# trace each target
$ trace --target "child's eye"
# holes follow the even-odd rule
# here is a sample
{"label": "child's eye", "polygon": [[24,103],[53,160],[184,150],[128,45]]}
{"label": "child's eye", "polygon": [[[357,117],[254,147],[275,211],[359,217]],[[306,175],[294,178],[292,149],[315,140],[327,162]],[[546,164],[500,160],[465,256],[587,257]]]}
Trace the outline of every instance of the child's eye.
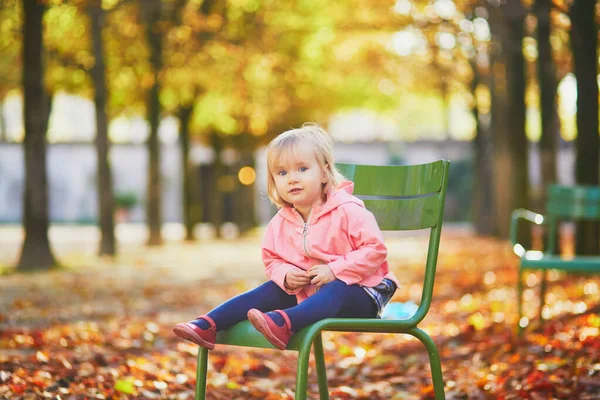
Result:
{"label": "child's eye", "polygon": [[300,172],[304,172],[308,170],[308,168],[306,167],[300,167],[299,170]]}
{"label": "child's eye", "polygon": [[280,176],[284,176],[286,175],[286,171],[280,171],[276,174]]}

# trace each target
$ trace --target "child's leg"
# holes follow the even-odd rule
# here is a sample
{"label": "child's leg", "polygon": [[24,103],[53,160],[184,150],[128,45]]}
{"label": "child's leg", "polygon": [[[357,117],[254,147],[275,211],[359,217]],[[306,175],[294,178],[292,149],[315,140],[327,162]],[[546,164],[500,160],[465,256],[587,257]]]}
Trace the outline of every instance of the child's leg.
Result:
{"label": "child's leg", "polygon": [[377,307],[372,299],[360,285],[347,285],[338,279],[323,286],[313,295],[299,304],[290,308],[283,310],[288,316],[292,325],[291,330],[296,332],[304,327],[309,325],[322,319],[334,317],[361,318],[374,318],[377,314]]}
{"label": "child's leg", "polygon": [[[288,294],[272,281],[268,281],[262,285],[252,290],[237,296],[227,301],[206,314],[215,322],[217,330],[223,330],[228,328],[240,321],[247,319],[247,314],[250,309],[255,308],[265,312],[280,308],[282,309],[292,307],[297,304],[296,296]],[[207,320],[197,320],[192,322],[204,330],[209,327]]]}

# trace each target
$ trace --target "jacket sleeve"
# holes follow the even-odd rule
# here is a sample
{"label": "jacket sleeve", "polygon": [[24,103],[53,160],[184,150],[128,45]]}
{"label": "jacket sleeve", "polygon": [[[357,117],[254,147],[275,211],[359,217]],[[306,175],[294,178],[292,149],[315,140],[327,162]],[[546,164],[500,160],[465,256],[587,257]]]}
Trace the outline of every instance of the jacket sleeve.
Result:
{"label": "jacket sleeve", "polygon": [[384,243],[383,234],[379,228],[376,220],[372,213],[356,204],[348,204],[345,208],[347,223],[347,234],[354,250],[328,264],[335,276],[337,278],[349,285],[358,283],[368,276],[372,274],[385,262],[387,255],[387,249]]}
{"label": "jacket sleeve", "polygon": [[274,235],[273,221],[271,221],[268,226],[262,244],[262,257],[265,268],[265,271],[267,278],[275,283],[288,294],[296,294],[302,290],[302,288],[295,290],[288,289],[285,284],[285,279],[287,272],[294,268],[299,268],[294,265],[286,262],[276,251],[274,247]]}

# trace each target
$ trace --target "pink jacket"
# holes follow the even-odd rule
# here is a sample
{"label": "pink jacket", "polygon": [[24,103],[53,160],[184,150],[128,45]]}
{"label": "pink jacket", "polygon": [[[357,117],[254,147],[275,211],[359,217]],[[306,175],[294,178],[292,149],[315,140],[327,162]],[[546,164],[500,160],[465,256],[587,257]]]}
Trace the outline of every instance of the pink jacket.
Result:
{"label": "pink jacket", "polygon": [[352,194],[354,186],[352,182],[347,181],[340,184],[337,191],[331,193],[325,203],[313,207],[306,224],[295,209],[288,207],[282,207],[269,223],[262,245],[262,256],[267,277],[288,293],[296,295],[299,303],[315,293],[315,287],[310,285],[294,291],[288,290],[284,284],[286,273],[295,267],[306,271],[316,264],[327,263],[336,277],[349,285],[358,284],[368,287],[376,286],[385,278],[391,279],[399,286],[397,279],[390,271],[386,259],[387,251],[382,234],[372,213],[365,208],[363,202]]}

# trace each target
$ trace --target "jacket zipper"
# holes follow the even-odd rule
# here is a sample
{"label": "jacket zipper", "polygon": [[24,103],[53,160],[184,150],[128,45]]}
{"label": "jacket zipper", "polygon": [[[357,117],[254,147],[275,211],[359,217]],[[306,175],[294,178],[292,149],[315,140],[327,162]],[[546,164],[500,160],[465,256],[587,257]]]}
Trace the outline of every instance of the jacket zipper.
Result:
{"label": "jacket zipper", "polygon": [[306,221],[303,226],[303,245],[305,252],[307,255],[307,256],[312,258],[308,252],[307,247],[306,241],[308,230],[308,224]]}
{"label": "jacket zipper", "polygon": [[[303,222],[303,246],[306,254],[309,258],[313,258],[314,259],[309,253],[307,247],[307,239],[308,227],[308,223],[310,219],[310,216],[312,212],[312,209],[311,212],[310,212],[306,222]],[[315,292],[319,289],[315,287]]]}
{"label": "jacket zipper", "polygon": [[310,219],[312,213],[312,209],[309,213],[308,217],[306,222],[303,221],[303,247],[306,254],[309,258],[319,261],[322,264],[326,264],[323,260],[316,258],[311,255],[310,254],[307,247],[307,238],[308,230]]}
{"label": "jacket zipper", "polygon": [[313,258],[309,253],[307,247],[307,242],[308,224],[310,220],[310,217],[312,213],[312,210],[311,210],[308,215],[307,220],[306,222],[303,222],[303,247],[308,257]]}
{"label": "jacket zipper", "polygon": [[[310,255],[307,248],[307,241],[308,227],[310,219],[312,212],[312,208],[311,211],[310,211],[306,222],[303,222],[303,244],[304,250],[306,254],[308,257],[318,261],[323,264],[326,264],[321,260],[316,258]],[[320,289],[317,287],[315,287],[315,291],[317,291]]]}

